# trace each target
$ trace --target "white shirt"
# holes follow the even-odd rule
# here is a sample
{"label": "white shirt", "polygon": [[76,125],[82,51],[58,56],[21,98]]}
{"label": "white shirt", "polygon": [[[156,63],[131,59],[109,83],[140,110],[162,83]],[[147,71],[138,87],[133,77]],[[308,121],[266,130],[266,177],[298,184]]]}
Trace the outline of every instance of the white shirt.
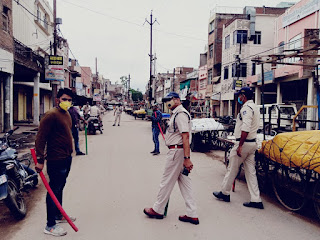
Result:
{"label": "white shirt", "polygon": [[98,107],[96,106],[92,106],[90,110],[90,116],[92,117],[96,117],[100,115],[100,111]]}
{"label": "white shirt", "polygon": [[259,127],[260,116],[260,112],[258,107],[257,106],[252,100],[248,100],[242,107],[237,117],[236,124],[234,132],[234,134],[236,138],[240,138],[241,136],[241,131],[248,132],[247,140],[255,139],[257,135],[257,131]]}

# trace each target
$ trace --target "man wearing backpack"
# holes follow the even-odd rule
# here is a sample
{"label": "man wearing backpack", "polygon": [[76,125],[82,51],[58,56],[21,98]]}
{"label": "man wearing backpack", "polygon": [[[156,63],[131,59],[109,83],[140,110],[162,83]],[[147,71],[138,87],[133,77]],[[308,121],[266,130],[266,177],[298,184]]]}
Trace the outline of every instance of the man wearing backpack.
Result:
{"label": "man wearing backpack", "polygon": [[194,224],[199,224],[199,221],[196,209],[196,204],[192,194],[191,179],[188,175],[193,168],[193,165],[190,159],[190,144],[189,137],[191,130],[191,119],[190,115],[182,105],[178,94],[174,92],[171,92],[164,98],[162,100],[172,112],[165,138],[165,142],[169,150],[167,154],[167,159],[163,175],[161,180],[159,193],[158,194],[157,199],[152,208],[145,208],[144,212],[149,218],[163,219],[165,208],[171,193],[176,182],[178,182],[181,193],[185,201],[187,208],[186,215],[179,216],[179,221],[188,222]]}

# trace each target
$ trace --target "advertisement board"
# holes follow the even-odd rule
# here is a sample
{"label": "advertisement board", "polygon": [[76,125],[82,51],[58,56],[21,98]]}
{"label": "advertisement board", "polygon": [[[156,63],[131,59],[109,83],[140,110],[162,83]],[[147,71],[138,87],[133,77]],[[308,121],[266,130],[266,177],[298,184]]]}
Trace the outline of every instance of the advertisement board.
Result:
{"label": "advertisement board", "polygon": [[58,56],[50,55],[46,57],[45,79],[45,80],[50,81],[64,81],[64,75],[63,58],[62,56]]}

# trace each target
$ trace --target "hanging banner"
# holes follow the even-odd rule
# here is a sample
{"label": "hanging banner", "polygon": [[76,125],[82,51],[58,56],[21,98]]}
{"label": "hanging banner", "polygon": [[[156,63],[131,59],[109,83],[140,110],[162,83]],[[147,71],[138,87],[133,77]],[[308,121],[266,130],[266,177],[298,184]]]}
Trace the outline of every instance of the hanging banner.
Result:
{"label": "hanging banner", "polygon": [[46,57],[47,61],[46,62],[45,76],[45,80],[50,81],[64,81],[64,73],[63,60],[63,56],[58,56],[50,55]]}

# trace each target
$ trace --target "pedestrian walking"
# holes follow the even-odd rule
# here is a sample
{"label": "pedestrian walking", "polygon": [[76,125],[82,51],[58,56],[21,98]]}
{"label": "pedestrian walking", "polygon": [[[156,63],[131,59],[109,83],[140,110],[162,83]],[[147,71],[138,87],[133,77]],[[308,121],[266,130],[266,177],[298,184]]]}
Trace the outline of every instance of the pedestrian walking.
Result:
{"label": "pedestrian walking", "polygon": [[191,119],[190,115],[182,105],[178,94],[174,92],[171,92],[162,100],[172,112],[169,123],[169,126],[166,133],[165,142],[169,149],[165,166],[164,173],[162,177],[158,194],[157,199],[152,208],[145,208],[144,212],[149,218],[163,219],[165,208],[175,183],[178,182],[182,196],[184,198],[187,209],[186,215],[179,216],[178,220],[185,222],[189,222],[193,224],[199,224],[199,221],[196,208],[196,204],[193,196],[191,184],[191,179],[188,175],[193,168],[193,165],[190,159],[190,144],[189,137],[191,130]]}
{"label": "pedestrian walking", "polygon": [[264,207],[260,197],[260,193],[256,174],[255,163],[255,152],[257,148],[256,138],[258,127],[259,129],[260,113],[258,107],[253,101],[253,93],[249,87],[243,87],[238,93],[238,101],[242,106],[237,117],[234,133],[236,138],[236,142],[230,153],[229,165],[227,169],[227,172],[223,180],[221,190],[220,192],[213,192],[213,195],[217,198],[226,202],[230,202],[230,193],[235,179],[239,170],[240,165],[243,163],[244,167],[245,175],[249,191],[251,198],[250,202],[243,203],[244,207],[249,207],[263,209]]}
{"label": "pedestrian walking", "polygon": [[121,104],[120,104],[116,106],[114,110],[115,121],[114,122],[113,126],[115,126],[118,120],[118,126],[120,126],[121,117],[122,111],[123,113],[123,108]]}
{"label": "pedestrian walking", "polygon": [[[69,89],[59,89],[57,96],[57,100],[58,106],[48,111],[41,120],[37,135],[36,137],[35,146],[38,162],[35,167],[37,172],[41,172],[43,170],[45,159],[47,164],[47,172],[50,180],[49,185],[60,203],[62,205],[63,190],[71,167],[73,146],[72,145],[72,134],[71,130],[72,126],[72,120],[68,110],[71,106],[73,95],[72,91]],[[66,222],[66,220],[61,214],[48,193],[46,198],[47,218],[47,223],[43,233],[58,236],[62,236],[68,233],[60,226],[56,223]],[[73,222],[76,218],[70,217]]]}
{"label": "pedestrian walking", "polygon": [[153,141],[155,146],[153,151],[151,152],[153,155],[157,155],[160,154],[159,137],[160,130],[159,128],[162,118],[162,114],[160,110],[158,109],[158,105],[156,102],[153,106],[153,111],[152,116],[147,116],[151,119],[152,123],[152,131]]}
{"label": "pedestrian walking", "polygon": [[85,121],[84,122],[85,125],[86,123],[86,121],[81,117],[79,112],[77,108],[75,106],[71,106],[68,111],[71,117],[72,121],[72,135],[74,140],[76,155],[85,155],[84,153],[80,151],[79,144],[79,120]]}

